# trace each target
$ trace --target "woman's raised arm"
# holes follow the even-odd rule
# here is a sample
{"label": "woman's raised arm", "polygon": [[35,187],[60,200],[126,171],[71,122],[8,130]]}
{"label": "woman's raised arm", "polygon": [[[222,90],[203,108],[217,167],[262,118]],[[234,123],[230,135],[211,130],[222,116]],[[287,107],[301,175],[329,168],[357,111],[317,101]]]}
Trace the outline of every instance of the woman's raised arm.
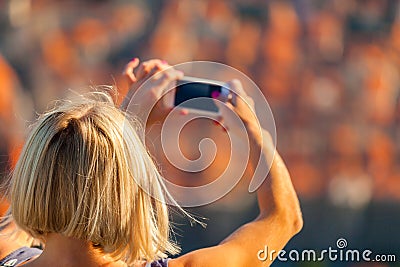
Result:
{"label": "woman's raised arm", "polygon": [[231,81],[230,86],[236,88],[241,97],[236,97],[235,105],[227,104],[243,121],[247,129],[250,140],[252,165],[257,165],[260,154],[264,164],[271,165],[269,176],[257,190],[258,203],[260,211],[259,216],[253,221],[239,228],[217,246],[197,250],[170,261],[169,267],[188,267],[197,266],[201,267],[216,266],[269,266],[277,255],[278,251],[282,249],[291,238],[301,230],[303,222],[299,202],[288,171],[282,159],[276,150],[271,138],[268,132],[259,128],[257,121],[251,109],[253,104],[252,99],[248,97],[242,89],[239,81]]}

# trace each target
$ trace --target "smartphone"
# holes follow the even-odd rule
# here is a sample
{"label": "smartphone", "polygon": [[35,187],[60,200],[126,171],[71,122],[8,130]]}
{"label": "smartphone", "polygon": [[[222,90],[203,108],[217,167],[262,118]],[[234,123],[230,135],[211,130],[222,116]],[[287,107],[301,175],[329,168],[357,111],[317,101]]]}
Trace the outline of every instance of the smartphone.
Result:
{"label": "smartphone", "polygon": [[166,98],[167,106],[172,107],[178,106],[186,109],[196,113],[204,114],[215,115],[219,114],[219,108],[215,104],[213,97],[215,98],[220,96],[229,95],[229,90],[223,82],[206,79],[185,76],[183,79],[177,81],[175,89],[173,93]]}

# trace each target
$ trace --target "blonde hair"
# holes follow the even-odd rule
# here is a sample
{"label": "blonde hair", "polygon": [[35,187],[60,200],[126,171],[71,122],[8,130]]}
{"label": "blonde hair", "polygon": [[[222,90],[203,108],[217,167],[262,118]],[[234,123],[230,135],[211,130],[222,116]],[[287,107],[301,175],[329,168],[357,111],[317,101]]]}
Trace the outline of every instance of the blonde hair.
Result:
{"label": "blonde hair", "polygon": [[166,256],[165,253],[175,254],[179,252],[178,248],[170,239],[170,229],[168,207],[165,203],[168,194],[161,179],[162,178],[138,134],[136,124],[129,120],[125,114],[115,107],[111,98],[105,93],[93,93],[95,99],[83,98],[79,101],[67,102],[41,116],[28,137],[14,171],[11,181],[11,209],[14,220],[21,229],[38,238],[42,238],[48,233],[59,233],[66,236],[90,241],[106,253],[129,264],[139,260],[151,261]]}

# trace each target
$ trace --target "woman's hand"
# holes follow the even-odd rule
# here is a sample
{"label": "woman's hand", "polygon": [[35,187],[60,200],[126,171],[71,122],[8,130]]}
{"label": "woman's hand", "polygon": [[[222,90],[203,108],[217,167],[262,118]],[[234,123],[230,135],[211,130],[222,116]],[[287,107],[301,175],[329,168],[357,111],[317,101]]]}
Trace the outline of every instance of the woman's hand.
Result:
{"label": "woman's hand", "polygon": [[262,129],[259,122],[255,112],[254,101],[244,90],[240,81],[238,80],[232,80],[227,83],[227,86],[232,90],[228,99],[229,100],[223,99],[220,96],[216,99],[226,103],[222,103],[218,101],[215,101],[221,112],[221,116],[219,117],[219,121],[222,122],[224,121],[224,117],[228,115],[224,110],[222,106],[226,106],[235,114],[241,119],[246,129],[251,141],[255,142],[257,145],[261,145],[263,142],[263,137],[265,140],[266,136],[269,141],[273,142],[268,132]]}
{"label": "woman's hand", "polygon": [[[170,89],[171,84],[182,78],[184,74],[180,71],[176,70],[166,62],[157,59],[149,60],[139,64],[139,59],[136,58],[128,63],[125,68],[123,74],[128,81],[130,88],[128,93],[121,104],[121,109],[138,116],[140,120],[148,125],[151,125],[159,121],[163,121],[171,110],[171,108],[166,106],[163,101],[159,101],[162,97],[166,90]],[[151,111],[151,112],[148,118],[146,108],[151,107],[155,103],[157,103]],[[130,104],[133,98],[134,97],[141,100],[131,105]],[[140,92],[137,91],[140,87]]]}

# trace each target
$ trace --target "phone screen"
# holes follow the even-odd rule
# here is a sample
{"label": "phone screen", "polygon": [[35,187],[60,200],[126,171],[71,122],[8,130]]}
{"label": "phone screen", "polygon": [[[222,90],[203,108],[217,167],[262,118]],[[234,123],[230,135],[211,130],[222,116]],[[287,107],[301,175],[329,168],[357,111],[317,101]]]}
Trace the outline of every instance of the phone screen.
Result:
{"label": "phone screen", "polygon": [[[207,83],[206,83],[181,80],[177,82],[177,87],[176,87],[174,104],[175,106],[180,105],[181,107],[193,109],[202,110],[210,112],[218,113],[219,109],[215,104],[212,98],[213,95],[221,93],[221,86]],[[190,99],[192,101],[186,101]]]}

